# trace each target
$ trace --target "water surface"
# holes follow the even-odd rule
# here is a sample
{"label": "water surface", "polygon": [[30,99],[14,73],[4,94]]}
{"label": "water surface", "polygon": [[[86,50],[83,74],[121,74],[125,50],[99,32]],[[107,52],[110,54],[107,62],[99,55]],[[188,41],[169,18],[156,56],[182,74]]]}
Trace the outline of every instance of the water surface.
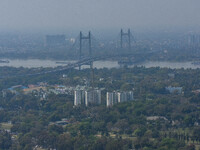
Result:
{"label": "water surface", "polygon": [[[44,67],[51,67],[64,66],[68,63],[73,63],[76,61],[61,61],[66,63],[65,64],[55,63],[60,61],[53,60],[49,60],[31,59],[25,59],[27,60],[21,59],[0,59],[3,60],[7,60],[10,62],[8,63],[0,63],[0,66],[4,66],[19,67],[31,68]],[[200,68],[200,65],[195,65],[191,63],[193,62],[172,62],[154,61],[147,61],[149,62],[145,62],[137,64],[137,66],[143,66],[147,68],[154,67],[158,67],[165,68],[163,67],[174,69],[178,69],[182,68],[186,69],[189,68],[193,69]],[[107,61],[95,61],[93,66],[99,69],[100,68],[119,68],[120,66],[117,61],[111,61],[105,60]],[[88,66],[82,66],[82,68],[88,68]],[[133,65],[129,67],[133,67],[135,65]]]}

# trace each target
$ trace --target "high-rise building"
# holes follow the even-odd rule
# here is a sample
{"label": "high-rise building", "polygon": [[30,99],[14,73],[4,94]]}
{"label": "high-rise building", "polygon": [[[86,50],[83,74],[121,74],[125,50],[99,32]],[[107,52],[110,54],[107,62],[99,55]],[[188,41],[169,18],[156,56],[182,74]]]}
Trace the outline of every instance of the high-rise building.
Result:
{"label": "high-rise building", "polygon": [[88,106],[90,104],[101,104],[101,90],[88,90],[90,91],[85,91],[85,105]]}
{"label": "high-rise building", "polygon": [[127,92],[120,92],[116,93],[118,94],[118,103],[128,101],[134,100],[133,92],[131,91]]}
{"label": "high-rise building", "polygon": [[85,97],[84,92],[83,90],[75,90],[74,93],[74,105],[77,106],[83,104],[84,104],[84,95]]}
{"label": "high-rise building", "polygon": [[[97,105],[101,104],[101,90],[97,89],[94,89],[94,90],[90,88],[77,87],[75,91],[74,92],[74,105],[76,106],[80,105],[84,105],[85,104],[86,106],[93,105]],[[134,98],[133,91],[123,92],[119,92],[113,91],[115,92],[107,92],[106,95],[106,106],[108,107],[112,107],[114,104],[129,101],[134,100]]]}
{"label": "high-rise building", "polygon": [[124,102],[127,101],[127,97],[125,92],[119,92],[117,93],[118,95],[118,103]]}
{"label": "high-rise building", "polygon": [[107,92],[106,97],[106,106],[108,107],[113,106],[113,93],[109,92]]}
{"label": "high-rise building", "polygon": [[129,91],[128,93],[127,91],[127,101],[130,101],[134,100],[134,96],[133,91]]}
{"label": "high-rise building", "polygon": [[101,90],[94,90],[94,103],[97,104],[101,104]]}
{"label": "high-rise building", "polygon": [[89,104],[90,103],[91,103],[93,98],[93,94],[92,91],[85,91],[85,105],[88,106]]}
{"label": "high-rise building", "polygon": [[133,91],[128,91],[130,92],[107,92],[106,97],[106,103],[107,107],[113,106],[115,103],[119,103],[129,101],[134,100],[134,98]]}
{"label": "high-rise building", "polygon": [[114,104],[118,102],[118,100],[117,93],[115,92],[107,92],[106,97],[106,106],[109,107],[113,106]]}

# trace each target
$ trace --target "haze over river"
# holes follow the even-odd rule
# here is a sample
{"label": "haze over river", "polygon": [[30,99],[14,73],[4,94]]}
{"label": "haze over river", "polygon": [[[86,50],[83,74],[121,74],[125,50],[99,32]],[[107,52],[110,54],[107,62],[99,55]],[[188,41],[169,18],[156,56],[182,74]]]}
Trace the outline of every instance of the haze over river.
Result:
{"label": "haze over river", "polygon": [[[19,67],[31,68],[44,67],[52,67],[63,66],[67,64],[68,63],[72,63],[76,61],[62,61],[61,62],[65,62],[65,64],[57,63],[55,62],[59,62],[61,61],[56,60],[49,60],[31,59],[0,59],[3,60],[7,60],[10,62],[8,63],[0,63],[0,66],[4,66]],[[177,68],[185,68],[183,69],[191,68],[193,69],[200,68],[200,65],[195,65],[191,63],[193,62],[171,62],[153,61],[146,61],[148,62],[143,62],[136,65],[139,66],[143,66],[147,68],[154,67],[159,67],[163,68],[165,67],[174,69]],[[100,68],[119,68],[120,66],[117,61],[110,61],[106,60],[108,61],[95,61],[93,66],[99,69]],[[135,65],[133,65],[129,67],[133,67]],[[84,68],[88,66],[86,66],[81,67]]]}

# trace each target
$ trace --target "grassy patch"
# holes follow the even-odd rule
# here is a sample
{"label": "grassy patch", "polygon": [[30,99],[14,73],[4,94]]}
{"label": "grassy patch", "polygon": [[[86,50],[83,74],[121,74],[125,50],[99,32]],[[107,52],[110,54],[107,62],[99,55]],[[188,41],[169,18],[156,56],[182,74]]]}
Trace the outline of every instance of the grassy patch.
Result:
{"label": "grassy patch", "polygon": [[13,125],[9,123],[1,123],[0,126],[0,128],[6,130],[10,130],[11,129]]}

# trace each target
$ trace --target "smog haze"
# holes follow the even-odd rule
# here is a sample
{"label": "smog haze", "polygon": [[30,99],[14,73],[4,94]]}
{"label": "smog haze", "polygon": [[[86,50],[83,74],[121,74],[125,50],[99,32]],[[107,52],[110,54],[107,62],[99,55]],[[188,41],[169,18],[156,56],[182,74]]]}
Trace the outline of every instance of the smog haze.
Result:
{"label": "smog haze", "polygon": [[144,28],[163,28],[178,27],[182,28],[193,27],[198,27],[200,24],[200,19],[198,15],[200,12],[199,5],[200,7],[200,0],[131,0],[56,0],[2,0],[0,3],[0,22],[1,20],[0,29],[1,31],[10,30],[17,30],[21,31],[26,30],[40,30],[47,29],[45,30],[58,29],[62,30],[69,29],[109,29],[128,28],[130,27],[135,29]]}

